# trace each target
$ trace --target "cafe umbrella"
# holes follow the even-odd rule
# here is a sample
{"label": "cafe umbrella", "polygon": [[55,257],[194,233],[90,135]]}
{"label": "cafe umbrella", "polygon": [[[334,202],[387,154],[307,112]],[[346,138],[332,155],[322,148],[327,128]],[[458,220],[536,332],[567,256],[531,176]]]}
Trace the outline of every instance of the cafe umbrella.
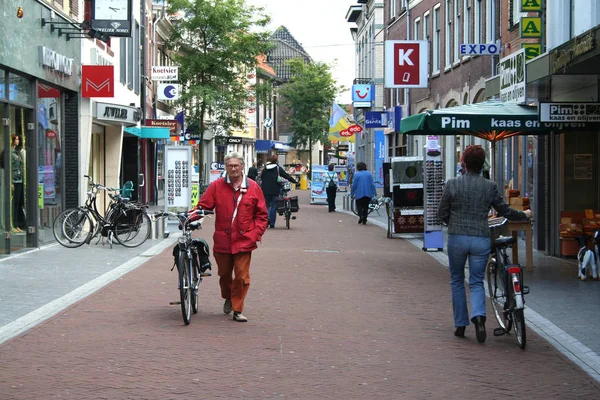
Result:
{"label": "cafe umbrella", "polygon": [[539,122],[537,107],[497,101],[498,100],[489,100],[485,102],[432,110],[428,110],[423,113],[414,115],[404,118],[401,122],[400,133],[416,135],[472,135],[490,141],[492,145],[492,165],[495,165],[495,142],[517,135],[532,135],[545,134],[551,131],[560,132],[564,130],[585,130],[585,123],[543,123]]}

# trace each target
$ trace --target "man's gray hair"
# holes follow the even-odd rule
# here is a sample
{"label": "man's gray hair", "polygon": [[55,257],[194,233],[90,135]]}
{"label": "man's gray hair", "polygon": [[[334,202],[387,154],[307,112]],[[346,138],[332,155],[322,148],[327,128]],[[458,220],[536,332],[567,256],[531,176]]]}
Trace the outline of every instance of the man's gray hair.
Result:
{"label": "man's gray hair", "polygon": [[238,159],[242,165],[243,166],[245,166],[245,161],[242,155],[241,155],[237,152],[231,152],[224,157],[224,163],[227,164],[227,161],[233,158],[234,159]]}

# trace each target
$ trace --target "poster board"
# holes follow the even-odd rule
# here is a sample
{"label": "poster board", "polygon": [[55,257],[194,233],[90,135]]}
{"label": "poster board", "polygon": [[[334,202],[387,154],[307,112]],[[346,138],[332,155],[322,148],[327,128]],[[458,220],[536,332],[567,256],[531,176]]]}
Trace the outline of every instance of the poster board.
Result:
{"label": "poster board", "polygon": [[192,154],[192,150],[191,146],[165,146],[165,211],[175,212],[180,211],[186,211],[191,209],[191,179],[192,169],[191,164]]}
{"label": "poster board", "polygon": [[313,165],[311,171],[311,204],[327,204],[327,195],[326,191],[328,180],[326,177],[328,171],[328,167],[324,165]]}
{"label": "poster board", "polygon": [[338,177],[338,184],[337,191],[340,192],[340,191],[347,192],[348,190],[348,169],[346,165],[335,165],[333,170],[337,173]]}

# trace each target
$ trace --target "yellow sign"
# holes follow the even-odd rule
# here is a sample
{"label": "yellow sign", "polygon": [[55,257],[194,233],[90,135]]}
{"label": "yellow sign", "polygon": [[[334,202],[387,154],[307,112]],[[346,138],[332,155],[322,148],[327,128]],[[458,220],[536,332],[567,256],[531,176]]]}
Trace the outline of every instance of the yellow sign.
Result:
{"label": "yellow sign", "polygon": [[542,0],[521,0],[521,12],[541,12],[542,10]]}
{"label": "yellow sign", "polygon": [[199,190],[198,183],[192,183],[191,188],[191,203],[192,207],[195,207],[197,204],[199,200]]}
{"label": "yellow sign", "polygon": [[43,209],[44,207],[44,187],[43,182],[42,184],[38,184],[38,208]]}
{"label": "yellow sign", "polygon": [[525,54],[527,62],[528,61],[540,55],[541,54],[542,46],[540,43],[523,43],[520,47],[525,49]]}
{"label": "yellow sign", "polygon": [[542,38],[542,33],[541,27],[542,25],[542,21],[541,17],[522,17],[520,22],[521,34],[520,38]]}

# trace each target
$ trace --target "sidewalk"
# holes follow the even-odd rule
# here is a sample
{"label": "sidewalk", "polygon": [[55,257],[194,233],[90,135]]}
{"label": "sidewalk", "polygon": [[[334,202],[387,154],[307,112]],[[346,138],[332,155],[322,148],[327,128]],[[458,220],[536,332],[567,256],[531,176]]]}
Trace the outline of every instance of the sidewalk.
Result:
{"label": "sidewalk", "polygon": [[[600,327],[600,283],[589,280],[583,282],[577,279],[577,260],[550,257],[534,249],[533,256],[535,269],[531,271],[525,270],[524,279],[531,290],[530,294],[526,297],[527,307],[526,315],[528,326],[546,339],[566,356],[600,381],[600,338],[598,334]],[[379,213],[373,212],[369,218],[371,222],[387,231],[387,212],[382,208]],[[423,235],[414,234],[398,235],[420,249],[423,247]],[[426,252],[446,268],[448,267],[447,248],[442,252]],[[338,210],[354,215],[350,210],[343,210],[343,196],[348,193],[338,193],[336,200]],[[522,239],[519,244],[519,261],[525,260],[525,243]],[[447,243],[447,233],[445,232],[445,243]]]}
{"label": "sidewalk", "polygon": [[[596,398],[600,384],[529,329],[527,351],[520,351],[513,336],[494,337],[491,333],[494,323],[489,319],[489,338],[484,345],[477,344],[470,326],[465,339],[454,338],[447,271],[437,261],[407,241],[387,239],[377,225],[357,226],[355,218],[340,212],[328,213],[325,206],[309,206],[308,192],[298,192],[302,209],[287,231],[279,218],[276,229],[268,229],[259,248],[253,255],[250,289],[244,312],[250,322],[241,325],[222,313],[217,274],[202,282],[200,310],[188,327],[183,325],[180,309],[168,303],[178,300],[176,273],[171,271],[173,232],[169,239],[153,241],[148,248],[126,255],[121,248],[106,249],[100,246],[76,249],[50,247],[0,263],[0,306],[45,296],[43,303],[62,296],[52,286],[70,273],[88,274],[87,280],[131,270],[109,284],[57,313],[54,317],[1,343],[0,400],[61,398],[81,400],[92,399],[346,399],[503,398],[510,395],[532,399],[563,398]],[[212,237],[213,221],[208,219],[200,236]],[[20,298],[4,299],[5,288],[20,294]],[[106,259],[120,257],[122,262],[108,267]],[[61,253],[65,268],[50,260]],[[13,313],[15,317],[32,314],[21,310]],[[75,282],[63,291],[81,288]],[[141,259],[146,261],[137,268],[132,265]],[[8,281],[7,277],[16,274],[20,277]],[[42,282],[39,287],[30,287],[36,281]]]}

